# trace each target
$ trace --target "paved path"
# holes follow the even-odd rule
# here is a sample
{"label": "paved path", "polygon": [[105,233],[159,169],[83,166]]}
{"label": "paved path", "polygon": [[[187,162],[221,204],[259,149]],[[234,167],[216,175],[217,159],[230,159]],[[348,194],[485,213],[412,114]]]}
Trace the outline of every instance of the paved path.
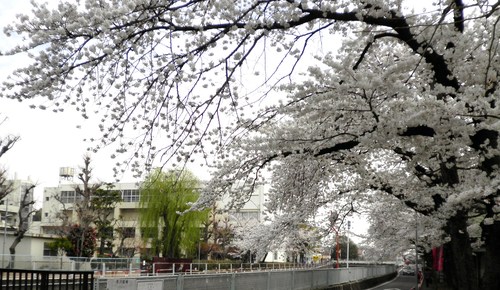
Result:
{"label": "paved path", "polygon": [[[373,288],[367,289],[365,290],[409,290],[413,288],[415,289],[417,283],[416,278],[414,275],[410,276],[406,276],[402,275],[399,274],[396,278],[390,281]],[[420,290],[428,289],[423,284]]]}

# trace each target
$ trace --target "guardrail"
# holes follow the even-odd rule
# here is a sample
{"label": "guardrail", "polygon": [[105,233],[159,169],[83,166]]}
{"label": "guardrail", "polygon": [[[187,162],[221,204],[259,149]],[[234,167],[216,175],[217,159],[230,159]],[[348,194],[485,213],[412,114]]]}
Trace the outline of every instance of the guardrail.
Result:
{"label": "guardrail", "polygon": [[180,274],[194,274],[223,273],[244,272],[263,271],[280,270],[305,269],[316,268],[329,265],[328,263],[320,263],[310,264],[286,262],[280,263],[188,263],[190,264],[182,263],[174,263],[156,262],[158,263],[153,263],[144,271],[142,271],[142,275]]}

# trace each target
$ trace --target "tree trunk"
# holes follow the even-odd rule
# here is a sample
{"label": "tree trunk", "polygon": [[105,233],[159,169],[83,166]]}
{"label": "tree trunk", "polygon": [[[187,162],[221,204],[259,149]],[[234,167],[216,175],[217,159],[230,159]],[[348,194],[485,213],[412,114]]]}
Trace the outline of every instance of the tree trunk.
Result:
{"label": "tree trunk", "polygon": [[500,221],[495,221],[492,225],[488,225],[488,234],[486,235],[485,248],[485,253],[486,254],[482,255],[484,264],[479,266],[479,270],[484,270],[481,281],[480,289],[487,290],[496,290],[500,289],[500,269],[499,265],[500,257]]}
{"label": "tree trunk", "polygon": [[8,269],[14,268],[16,248],[22,239],[24,235],[18,234],[9,248],[10,256],[10,260],[8,265],[7,268],[10,268]]}
{"label": "tree trunk", "polygon": [[168,248],[169,250],[168,243],[168,230],[165,225],[162,229],[162,232],[158,241],[157,241],[161,250],[161,254],[164,258],[168,257]]}
{"label": "tree trunk", "polygon": [[103,256],[104,252],[105,242],[105,238],[103,237],[100,238],[100,243],[98,253],[101,256]]}
{"label": "tree trunk", "polygon": [[268,255],[268,253],[267,251],[261,259],[260,259],[259,263],[265,263],[265,261]]}
{"label": "tree trunk", "polygon": [[477,272],[475,265],[475,261],[470,244],[469,236],[467,233],[466,215],[460,212],[458,212],[456,216],[449,219],[447,227],[451,238],[451,241],[445,244],[444,261],[445,272],[452,289],[461,290],[475,290],[479,289]]}

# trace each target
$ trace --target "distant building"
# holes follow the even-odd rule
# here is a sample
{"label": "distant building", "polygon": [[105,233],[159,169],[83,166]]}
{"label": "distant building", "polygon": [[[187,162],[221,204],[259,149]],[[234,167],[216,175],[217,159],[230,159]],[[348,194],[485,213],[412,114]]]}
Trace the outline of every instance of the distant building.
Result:
{"label": "distant building", "polygon": [[[122,201],[117,204],[110,217],[118,221],[115,225],[115,230],[111,233],[114,239],[113,248],[107,247],[106,252],[111,253],[118,252],[119,256],[129,257],[136,256],[142,251],[147,251],[148,246],[142,244],[138,222],[139,218],[139,203],[140,197],[139,184],[135,183],[114,183],[111,190],[120,192]],[[60,214],[66,210],[66,215],[73,218],[68,222],[76,222],[75,205],[79,198],[75,188],[82,185],[70,181],[61,183],[56,187],[49,187],[44,189],[43,196],[43,202],[40,226],[40,235],[57,237],[62,224],[62,220]],[[116,235],[117,229],[124,235],[120,237]],[[46,243],[44,252],[48,254],[48,243]]]}
{"label": "distant building", "polygon": [[[2,256],[2,267],[5,260],[7,260],[6,257],[9,253],[9,248],[14,240],[16,234],[19,228],[19,220],[27,220],[20,226],[24,228],[28,228],[37,223],[33,221],[33,215],[26,218],[29,213],[34,210],[33,205],[26,207],[20,212],[21,202],[23,196],[27,191],[26,202],[31,202],[34,198],[34,193],[33,188],[29,189],[34,183],[30,181],[20,180],[16,178],[16,179],[8,181],[12,184],[12,191],[0,201],[0,248]],[[20,243],[16,248],[17,253],[25,255],[30,255],[32,251],[37,249],[37,245],[32,246],[32,240],[36,239],[29,230],[28,232]]]}
{"label": "distant building", "polygon": [[[29,189],[34,183],[30,181],[24,181],[16,179],[17,180],[10,180],[13,190],[4,199],[0,201],[0,213],[2,222],[0,226],[1,230],[14,231],[17,229],[20,218],[24,218],[33,210],[33,205],[24,208],[21,213],[21,217],[19,215],[19,210],[22,198],[26,191],[28,191],[27,193],[26,202],[31,202],[34,198],[34,193],[33,188]],[[30,217],[21,227],[27,227],[31,222],[32,217]]]}
{"label": "distant building", "polygon": [[[112,218],[118,221],[114,226],[113,233],[112,232],[114,241],[112,247],[105,249],[110,253],[116,253],[120,256],[125,257],[138,256],[149,253],[150,245],[144,243],[141,237],[141,229],[139,225],[139,218],[140,184],[136,183],[113,183],[111,186],[112,190],[120,192],[122,201],[117,204],[113,211]],[[44,189],[43,196],[43,204],[41,212],[41,220],[38,229],[38,235],[56,238],[62,222],[59,214],[66,211],[67,216],[76,217],[74,205],[78,198],[75,188],[82,185],[74,182],[72,176],[75,172],[69,168],[61,168],[60,173],[60,184],[56,187],[48,187]],[[235,226],[244,226],[250,223],[261,223],[265,193],[262,186],[256,190],[245,204],[240,210],[231,212],[218,217],[220,219],[227,217],[230,223]],[[46,241],[44,247],[44,255],[55,254],[51,252],[48,246],[49,241]],[[116,234],[121,232],[121,236]]]}
{"label": "distant building", "polygon": [[[75,204],[79,199],[75,188],[82,185],[73,180],[74,170],[68,167],[60,168],[60,181],[58,186],[44,188],[41,208],[35,219],[29,218],[29,230],[22,242],[18,247],[23,249],[22,254],[36,256],[56,256],[58,253],[49,247],[50,243],[59,238],[62,223],[61,213],[65,213],[70,218],[69,222],[76,221]],[[115,253],[122,257],[138,257],[142,254],[149,254],[149,245],[144,243],[141,237],[141,229],[139,225],[139,219],[140,183],[115,183],[111,185],[111,189],[120,193],[121,201],[114,208],[111,216],[116,222],[112,231],[113,239],[113,245],[106,245],[105,253]],[[258,186],[243,206],[239,209],[215,216],[221,224],[227,222],[233,227],[246,227],[263,222],[264,205],[266,192],[263,186]],[[16,189],[9,196],[0,202],[0,211],[2,218],[0,229],[4,234],[3,245],[3,253],[8,254],[8,249],[12,242],[16,228],[21,194],[30,183],[17,180],[13,181]],[[265,260],[269,262],[285,261],[287,256],[282,251],[270,253]],[[33,200],[33,191],[29,197]],[[21,254],[21,250],[15,254]],[[224,201],[219,205],[222,207]]]}
{"label": "distant building", "polygon": [[262,215],[264,211],[265,193],[264,186],[257,186],[250,196],[248,200],[240,209],[236,210],[232,210],[228,213],[229,217],[229,221],[236,226],[243,227],[256,223],[261,223],[263,218]]}

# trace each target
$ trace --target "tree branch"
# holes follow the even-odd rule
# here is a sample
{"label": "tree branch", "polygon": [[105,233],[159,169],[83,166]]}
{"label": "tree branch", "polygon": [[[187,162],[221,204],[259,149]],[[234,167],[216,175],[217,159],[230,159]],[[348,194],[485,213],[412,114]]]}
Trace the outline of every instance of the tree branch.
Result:
{"label": "tree branch", "polygon": [[0,139],[0,157],[4,155],[7,151],[11,149],[14,145],[20,138],[19,136],[9,136],[3,139]]}
{"label": "tree branch", "polygon": [[454,19],[454,23],[455,29],[461,33],[465,32],[464,31],[464,17],[463,13],[464,5],[462,0],[455,0],[453,1]]}
{"label": "tree branch", "polygon": [[393,33],[382,33],[374,36],[373,35],[373,39],[367,43],[360,56],[358,60],[354,66],[353,65],[353,70],[356,70],[364,58],[365,54],[367,53],[369,49],[375,41],[376,39],[384,37],[394,37],[398,38],[398,35]]}

